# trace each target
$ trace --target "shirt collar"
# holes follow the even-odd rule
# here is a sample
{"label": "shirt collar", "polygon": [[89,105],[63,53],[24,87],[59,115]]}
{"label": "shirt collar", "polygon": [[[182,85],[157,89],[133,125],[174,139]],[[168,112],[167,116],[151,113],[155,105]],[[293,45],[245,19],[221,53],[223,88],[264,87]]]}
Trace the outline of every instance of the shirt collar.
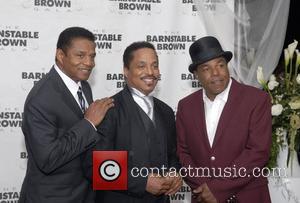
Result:
{"label": "shirt collar", "polygon": [[153,97],[151,92],[149,95],[146,95],[142,93],[142,92],[137,89],[133,87],[128,86],[131,92],[131,93],[135,94],[140,97],[142,97],[149,96],[150,98]]}
{"label": "shirt collar", "polygon": [[72,94],[72,95],[76,95],[79,87],[81,87],[81,81],[77,82],[77,83],[68,76],[55,64],[54,67],[57,72],[62,79],[65,84]]}
{"label": "shirt collar", "polygon": [[[229,91],[231,87],[232,81],[232,79],[230,78],[227,86],[224,90],[224,91],[218,94],[215,98],[216,101],[216,99],[218,100],[222,100],[223,102],[227,102],[229,94]],[[204,101],[208,101],[213,102],[207,97],[205,89],[203,87],[203,99]]]}

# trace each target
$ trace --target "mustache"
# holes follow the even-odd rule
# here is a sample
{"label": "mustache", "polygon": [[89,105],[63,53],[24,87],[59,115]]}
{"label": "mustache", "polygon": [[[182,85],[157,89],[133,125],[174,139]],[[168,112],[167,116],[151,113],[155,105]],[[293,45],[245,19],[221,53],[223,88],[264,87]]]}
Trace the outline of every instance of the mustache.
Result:
{"label": "mustache", "polygon": [[219,81],[223,81],[224,79],[225,78],[215,77],[211,79],[211,82]]}
{"label": "mustache", "polygon": [[83,69],[91,71],[93,68],[87,67],[79,67],[79,69]]}
{"label": "mustache", "polygon": [[144,76],[140,78],[142,79],[149,79],[158,80],[158,77],[152,75],[150,76]]}

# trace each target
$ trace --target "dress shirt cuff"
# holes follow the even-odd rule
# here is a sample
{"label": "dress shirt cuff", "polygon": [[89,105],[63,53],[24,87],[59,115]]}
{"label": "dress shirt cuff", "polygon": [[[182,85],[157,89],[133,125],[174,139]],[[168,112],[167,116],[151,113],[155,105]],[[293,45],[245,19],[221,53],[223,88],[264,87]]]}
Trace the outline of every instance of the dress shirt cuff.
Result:
{"label": "dress shirt cuff", "polygon": [[97,130],[94,124],[89,120],[85,118],[84,119],[86,120],[92,125],[95,130],[96,132]]}

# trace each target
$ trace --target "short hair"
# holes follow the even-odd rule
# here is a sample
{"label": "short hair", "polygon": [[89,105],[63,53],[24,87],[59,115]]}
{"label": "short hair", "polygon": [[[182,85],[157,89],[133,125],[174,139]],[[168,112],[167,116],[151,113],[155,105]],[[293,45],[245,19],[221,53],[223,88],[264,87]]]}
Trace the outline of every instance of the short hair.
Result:
{"label": "short hair", "polygon": [[61,32],[58,39],[57,44],[57,49],[62,49],[65,53],[66,51],[66,49],[71,46],[72,40],[75,38],[83,38],[93,42],[95,42],[95,37],[93,33],[86,29],[81,27],[69,27]]}
{"label": "short hair", "polygon": [[133,52],[139,49],[145,48],[149,48],[154,50],[156,52],[154,45],[149,42],[145,41],[137,41],[139,42],[134,42],[127,47],[126,48],[123,54],[123,66],[127,68],[129,68],[129,65],[133,58]]}

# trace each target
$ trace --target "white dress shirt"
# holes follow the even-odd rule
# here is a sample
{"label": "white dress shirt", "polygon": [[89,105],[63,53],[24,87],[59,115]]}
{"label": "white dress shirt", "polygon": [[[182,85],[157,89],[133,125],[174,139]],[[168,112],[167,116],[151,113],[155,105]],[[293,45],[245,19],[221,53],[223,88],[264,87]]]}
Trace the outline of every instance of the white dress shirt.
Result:
{"label": "white dress shirt", "polygon": [[[153,97],[149,95],[145,95],[141,92],[135,88],[129,87],[134,100],[150,118],[151,120],[155,119],[153,117]],[[146,97],[148,98],[145,98]]]}
{"label": "white dress shirt", "polygon": [[206,128],[209,141],[211,148],[213,143],[216,131],[219,121],[222,112],[225,105],[227,101],[232,81],[230,77],[230,79],[228,85],[224,91],[219,94],[215,97],[214,101],[212,101],[208,98],[204,89],[203,90],[203,97],[205,113]]}
{"label": "white dress shirt", "polygon": [[[55,64],[54,67],[56,71],[57,71],[59,75],[62,79],[64,83],[67,87],[73,96],[74,98],[77,102],[80,108],[81,108],[79,100],[77,93],[77,92],[80,86],[82,90],[81,82],[80,81],[78,82],[77,83],[68,76],[62,71],[61,71],[59,67]],[[85,96],[83,92],[82,93],[83,97],[85,101],[85,105],[87,109],[88,106],[88,103]]]}

